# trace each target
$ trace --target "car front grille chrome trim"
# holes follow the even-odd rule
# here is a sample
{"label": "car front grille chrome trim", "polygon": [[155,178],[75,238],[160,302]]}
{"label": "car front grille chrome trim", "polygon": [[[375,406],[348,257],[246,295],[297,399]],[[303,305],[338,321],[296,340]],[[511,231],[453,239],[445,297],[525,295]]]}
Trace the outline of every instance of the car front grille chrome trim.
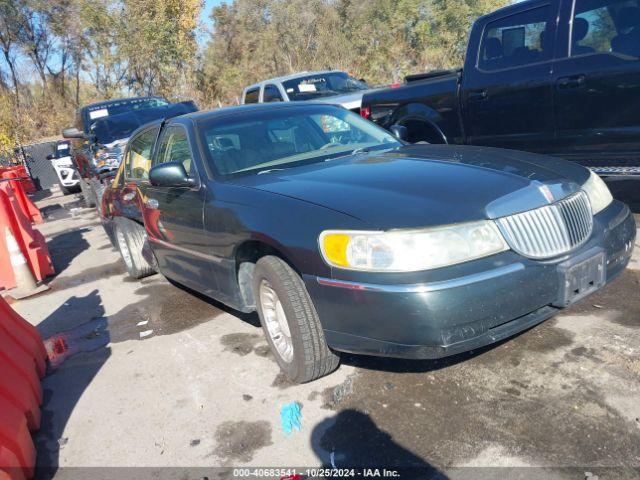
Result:
{"label": "car front grille chrome trim", "polygon": [[536,259],[545,259],[565,254],[585,243],[591,235],[593,227],[593,217],[588,197],[585,192],[580,191],[556,203],[521,213],[497,219],[496,222],[510,247],[518,253],[526,257]]}

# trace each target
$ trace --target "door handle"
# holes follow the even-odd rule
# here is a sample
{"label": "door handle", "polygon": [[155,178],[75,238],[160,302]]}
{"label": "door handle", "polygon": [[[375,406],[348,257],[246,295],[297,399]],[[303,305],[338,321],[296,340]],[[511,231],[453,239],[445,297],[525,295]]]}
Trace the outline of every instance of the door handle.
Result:
{"label": "door handle", "polygon": [[557,79],[556,85],[559,90],[571,89],[580,88],[584,87],[586,83],[586,74],[579,74],[565,77],[561,77]]}
{"label": "door handle", "polygon": [[146,206],[150,209],[154,209],[154,210],[159,208],[159,203],[156,199],[152,198],[148,198],[146,202]]}
{"label": "door handle", "polygon": [[468,99],[471,101],[483,101],[487,99],[488,98],[488,94],[486,90],[480,90],[482,91],[478,91],[469,93]]}

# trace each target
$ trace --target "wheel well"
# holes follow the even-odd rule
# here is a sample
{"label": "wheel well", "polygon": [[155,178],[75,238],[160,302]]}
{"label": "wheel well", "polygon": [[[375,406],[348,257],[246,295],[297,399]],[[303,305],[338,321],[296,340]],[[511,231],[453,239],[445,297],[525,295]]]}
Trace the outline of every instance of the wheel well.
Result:
{"label": "wheel well", "polygon": [[430,121],[422,118],[408,118],[401,121],[400,124],[406,127],[408,131],[408,141],[411,143],[415,143],[421,141],[425,141],[432,144],[443,144],[448,143],[442,131]]}
{"label": "wheel well", "polygon": [[260,258],[268,255],[272,255],[280,258],[288,264],[299,274],[298,270],[280,251],[268,244],[258,241],[246,241],[237,248],[235,256],[235,262],[238,285],[244,305],[248,309],[255,309],[255,301],[252,288],[253,269]]}

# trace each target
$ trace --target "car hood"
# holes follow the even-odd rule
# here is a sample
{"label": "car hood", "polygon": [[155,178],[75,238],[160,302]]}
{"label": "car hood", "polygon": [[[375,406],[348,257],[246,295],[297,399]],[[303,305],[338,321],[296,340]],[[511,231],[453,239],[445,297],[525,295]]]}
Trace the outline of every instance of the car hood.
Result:
{"label": "car hood", "polygon": [[308,165],[234,178],[233,183],[290,197],[329,208],[347,214],[380,229],[423,227],[496,218],[528,210],[552,203],[577,191],[589,176],[588,170],[576,164],[554,158],[507,150],[489,148],[433,145],[410,145],[383,152],[371,152]]}

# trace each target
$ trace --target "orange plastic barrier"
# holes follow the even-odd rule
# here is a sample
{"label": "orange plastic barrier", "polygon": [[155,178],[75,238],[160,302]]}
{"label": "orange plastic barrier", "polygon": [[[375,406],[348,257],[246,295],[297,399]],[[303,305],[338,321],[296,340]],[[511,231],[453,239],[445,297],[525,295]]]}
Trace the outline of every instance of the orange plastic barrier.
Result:
{"label": "orange plastic barrier", "polygon": [[20,177],[20,181],[26,193],[31,194],[36,193],[37,189],[26,167],[22,165],[18,166],[0,168],[0,177],[3,172],[14,172],[19,179]]}
{"label": "orange plastic barrier", "polygon": [[[37,207],[26,194],[19,172],[16,168],[25,168],[23,167],[13,167],[10,169],[5,169],[5,171],[0,173],[0,178],[9,182],[13,189],[16,199],[22,210],[29,218],[32,223],[38,224],[43,223],[42,215]],[[26,176],[26,168],[24,174]],[[22,177],[23,179],[29,177]]]}
{"label": "orange plastic barrier", "polygon": [[40,405],[42,401],[42,391],[39,380],[45,373],[46,351],[39,334],[35,328],[21,317],[0,296],[0,475],[0,479],[20,480],[33,477],[34,472],[36,451],[29,431],[37,429],[40,425],[41,418]]}
{"label": "orange plastic barrier", "polygon": [[30,204],[37,209],[26,196],[19,183],[12,181],[0,181],[0,288],[10,289],[16,287],[16,284],[6,242],[6,233],[8,229],[16,240],[37,282],[54,273],[53,267],[44,236],[32,227],[31,216],[24,210],[20,198],[27,199]]}

